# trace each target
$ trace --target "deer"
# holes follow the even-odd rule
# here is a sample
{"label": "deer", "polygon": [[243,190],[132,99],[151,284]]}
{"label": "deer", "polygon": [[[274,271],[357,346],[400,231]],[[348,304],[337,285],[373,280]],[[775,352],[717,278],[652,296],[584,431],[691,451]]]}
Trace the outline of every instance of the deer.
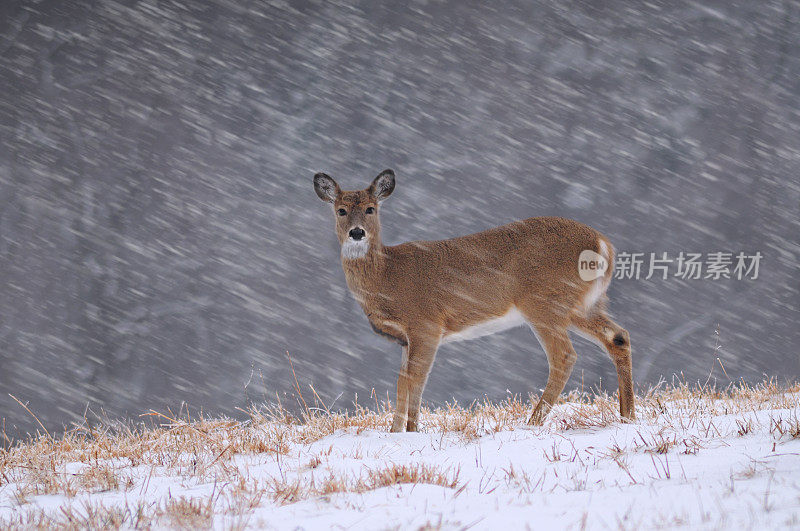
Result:
{"label": "deer", "polygon": [[392,246],[382,244],[379,206],[394,192],[396,181],[394,170],[383,170],[365,190],[345,191],[326,173],[316,173],[312,181],[318,198],[332,205],[346,283],[376,333],[403,346],[391,432],[418,431],[422,395],[440,344],[471,339],[527,324],[545,351],[549,368],[548,379],[527,424],[540,426],[563,390],[578,358],[567,332],[574,331],[603,346],[616,367],[621,420],[635,421],[630,333],[611,320],[606,312],[607,290],[613,275],[614,249],[610,241],[599,232],[579,222],[559,217],[532,217],[465,236],[433,241],[414,241]]}

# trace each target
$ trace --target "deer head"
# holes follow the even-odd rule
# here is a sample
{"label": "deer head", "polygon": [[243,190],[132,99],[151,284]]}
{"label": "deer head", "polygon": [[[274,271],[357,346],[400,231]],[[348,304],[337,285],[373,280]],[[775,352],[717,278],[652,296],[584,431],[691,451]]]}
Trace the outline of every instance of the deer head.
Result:
{"label": "deer head", "polygon": [[393,192],[395,185],[395,174],[390,168],[380,173],[367,189],[356,191],[342,191],[334,179],[323,173],[317,173],[314,177],[314,190],[321,199],[332,204],[336,222],[336,233],[342,248],[342,256],[346,261],[364,258],[371,248],[379,248],[381,244],[380,235],[379,204]]}

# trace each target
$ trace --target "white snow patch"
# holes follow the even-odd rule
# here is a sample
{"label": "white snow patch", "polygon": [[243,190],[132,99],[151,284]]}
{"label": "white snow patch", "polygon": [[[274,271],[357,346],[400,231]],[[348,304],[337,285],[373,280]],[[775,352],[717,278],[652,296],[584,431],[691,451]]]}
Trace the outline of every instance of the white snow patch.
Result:
{"label": "white snow patch", "polygon": [[[495,433],[488,427],[475,439],[438,431],[429,417],[423,418],[423,433],[392,434],[381,431],[341,430],[309,444],[291,444],[288,455],[238,455],[226,463],[268,492],[270,480],[322,482],[325,477],[357,478],[393,465],[431,466],[459,480],[455,488],[426,484],[401,484],[364,491],[321,495],[281,505],[265,494],[256,507],[236,516],[222,509],[225,502],[217,498],[214,528],[226,528],[235,525],[265,529],[392,528],[415,529],[428,524],[448,529],[473,529],[628,528],[680,527],[693,529],[798,527],[800,518],[800,440],[770,430],[775,423],[796,420],[799,409],[771,409],[728,415],[691,414],[686,406],[680,409],[667,405],[656,420],[586,429],[563,429],[564,421],[586,406],[572,403],[555,407],[543,427],[529,428],[523,425]],[[62,507],[81,508],[87,503],[135,508],[139,503],[162,505],[169,497],[210,498],[221,488],[213,478],[198,479],[189,472],[192,456],[186,455],[187,475],[177,477],[158,464],[124,469],[135,480],[132,489],[67,496],[35,496],[22,505],[14,495],[18,485],[4,480],[0,485],[0,521],[19,511],[39,507],[58,517]],[[85,470],[86,465],[76,464],[66,467],[71,474]],[[740,434],[742,421],[752,428]],[[674,442],[660,449],[660,441]],[[124,467],[124,460],[116,460],[115,466]]]}

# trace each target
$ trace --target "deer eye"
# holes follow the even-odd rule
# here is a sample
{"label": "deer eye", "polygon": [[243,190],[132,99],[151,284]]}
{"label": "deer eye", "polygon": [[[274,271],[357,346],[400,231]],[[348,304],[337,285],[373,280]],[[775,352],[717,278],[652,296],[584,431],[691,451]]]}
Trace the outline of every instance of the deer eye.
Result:
{"label": "deer eye", "polygon": [[338,208],[337,214],[340,216],[344,216],[348,213],[347,212],[345,209],[341,208],[339,210]]}
{"label": "deer eye", "polygon": [[365,209],[365,213],[368,214],[373,214],[375,210],[374,207],[368,207]]}

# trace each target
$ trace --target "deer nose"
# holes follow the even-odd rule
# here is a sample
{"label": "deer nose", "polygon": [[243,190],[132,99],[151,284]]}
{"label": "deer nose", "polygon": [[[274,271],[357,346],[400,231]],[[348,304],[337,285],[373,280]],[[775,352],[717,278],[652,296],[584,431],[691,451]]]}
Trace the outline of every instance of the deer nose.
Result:
{"label": "deer nose", "polygon": [[361,240],[365,235],[365,231],[361,228],[357,227],[350,230],[349,233],[350,238],[357,241]]}

